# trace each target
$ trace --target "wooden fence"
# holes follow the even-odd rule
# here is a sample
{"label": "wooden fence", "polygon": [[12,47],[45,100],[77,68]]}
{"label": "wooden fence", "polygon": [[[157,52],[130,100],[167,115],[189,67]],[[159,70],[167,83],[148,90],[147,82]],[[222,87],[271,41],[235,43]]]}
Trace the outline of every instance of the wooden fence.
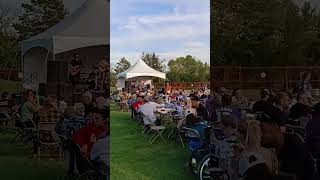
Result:
{"label": "wooden fence", "polygon": [[19,79],[18,75],[21,70],[19,69],[11,69],[13,70],[7,69],[0,69],[0,79],[9,80],[15,81],[19,81],[22,79]]}
{"label": "wooden fence", "polygon": [[309,72],[312,74],[311,79],[312,84],[314,88],[320,88],[320,66],[312,66],[304,67],[306,66],[296,67],[227,67],[211,67],[211,88],[216,87],[236,88],[247,89],[267,88],[278,89],[290,89],[294,87],[297,83],[301,72]]}
{"label": "wooden fence", "polygon": [[[204,87],[210,88],[210,83],[208,82],[192,82],[188,83],[184,82],[172,82],[168,84],[172,87],[173,90],[179,90],[177,89],[185,90],[189,90],[196,89],[194,90],[201,89],[206,88]],[[166,86],[166,83],[155,83],[153,88],[160,89]]]}

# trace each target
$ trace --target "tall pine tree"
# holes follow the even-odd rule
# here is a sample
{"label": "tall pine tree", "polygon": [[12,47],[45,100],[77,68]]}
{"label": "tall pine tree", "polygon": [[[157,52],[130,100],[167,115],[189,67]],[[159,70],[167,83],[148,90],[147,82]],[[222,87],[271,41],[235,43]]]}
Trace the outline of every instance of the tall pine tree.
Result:
{"label": "tall pine tree", "polygon": [[130,68],[131,66],[130,62],[125,59],[125,57],[122,57],[121,59],[117,64],[116,68],[114,69],[116,73],[117,74],[122,72]]}
{"label": "tall pine tree", "polygon": [[29,38],[46,30],[50,28],[62,20],[68,12],[65,8],[62,0],[31,0],[30,3],[24,3],[21,5],[23,13],[19,17],[19,21],[13,25],[19,34],[19,39],[21,40]]}
{"label": "tall pine tree", "polygon": [[158,71],[163,72],[165,71],[165,67],[164,62],[160,60],[159,56],[154,53],[145,53],[143,52],[141,57],[144,62],[149,66],[154,69]]}

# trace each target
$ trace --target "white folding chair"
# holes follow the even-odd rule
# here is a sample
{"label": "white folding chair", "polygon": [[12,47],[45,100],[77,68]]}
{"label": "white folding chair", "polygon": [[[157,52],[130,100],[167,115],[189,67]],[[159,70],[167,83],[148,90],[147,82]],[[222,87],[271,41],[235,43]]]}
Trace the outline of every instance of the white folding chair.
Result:
{"label": "white folding chair", "polygon": [[[37,131],[37,140],[38,144],[37,155],[38,160],[40,160],[41,154],[41,147],[43,145],[49,147],[58,147],[59,149],[59,158],[61,161],[61,156],[62,152],[61,149],[62,149],[59,143],[60,141],[57,140],[58,136],[55,135],[55,127],[57,123],[45,122],[41,122],[38,124]],[[53,141],[43,141],[41,137],[41,135],[44,131],[45,132],[51,136],[52,140]],[[42,154],[43,155],[53,155],[48,153],[49,154]]]}
{"label": "white folding chair", "polygon": [[154,125],[156,124],[152,121],[150,119],[148,116],[143,115],[143,118],[146,120],[146,124],[144,125],[150,125],[150,129],[148,133],[146,134],[148,134],[153,131],[154,132],[152,136],[150,137],[149,142],[151,144],[159,137],[161,137],[163,141],[164,141],[166,145],[167,143],[163,136],[162,135],[163,131],[164,133],[165,127],[166,126],[160,126]]}

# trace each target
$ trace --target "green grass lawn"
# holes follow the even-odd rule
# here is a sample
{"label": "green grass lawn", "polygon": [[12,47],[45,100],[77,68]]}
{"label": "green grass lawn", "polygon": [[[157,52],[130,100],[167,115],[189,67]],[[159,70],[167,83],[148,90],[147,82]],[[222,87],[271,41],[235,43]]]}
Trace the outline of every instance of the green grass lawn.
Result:
{"label": "green grass lawn", "polygon": [[21,89],[21,82],[19,81],[11,81],[0,79],[0,93],[4,92],[5,91],[12,93],[17,93],[18,90]]}
{"label": "green grass lawn", "polygon": [[127,113],[112,111],[111,114],[111,138],[110,143],[111,155],[111,179],[114,180],[191,180],[195,179],[189,170],[185,165],[188,159],[188,153],[186,148],[184,149],[176,142],[172,140],[167,144],[160,140],[156,141],[151,146],[148,142],[148,139],[141,135],[141,129],[128,120],[129,114]]}
{"label": "green grass lawn", "polygon": [[32,151],[32,146],[27,146],[21,143],[10,143],[10,141],[14,136],[14,132],[10,131],[5,131],[1,130],[0,133],[0,173],[1,171],[0,179],[7,180],[58,180],[59,176],[63,177],[65,174],[65,163],[62,161],[45,159],[39,160],[41,161],[31,159]]}

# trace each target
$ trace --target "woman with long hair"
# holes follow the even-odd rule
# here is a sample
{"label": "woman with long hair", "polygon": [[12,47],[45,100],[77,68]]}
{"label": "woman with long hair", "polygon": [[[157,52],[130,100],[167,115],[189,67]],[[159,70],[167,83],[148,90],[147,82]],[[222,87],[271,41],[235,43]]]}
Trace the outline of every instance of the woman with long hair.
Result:
{"label": "woman with long hair", "polygon": [[247,129],[246,142],[244,150],[241,155],[239,163],[239,170],[240,174],[243,174],[245,170],[243,168],[243,162],[244,162],[248,159],[250,155],[254,154],[257,158],[258,156],[268,168],[271,174],[277,174],[278,168],[278,162],[275,150],[273,149],[268,149],[261,146],[261,137],[262,135],[260,126],[260,122],[256,120],[249,120],[248,123]]}

